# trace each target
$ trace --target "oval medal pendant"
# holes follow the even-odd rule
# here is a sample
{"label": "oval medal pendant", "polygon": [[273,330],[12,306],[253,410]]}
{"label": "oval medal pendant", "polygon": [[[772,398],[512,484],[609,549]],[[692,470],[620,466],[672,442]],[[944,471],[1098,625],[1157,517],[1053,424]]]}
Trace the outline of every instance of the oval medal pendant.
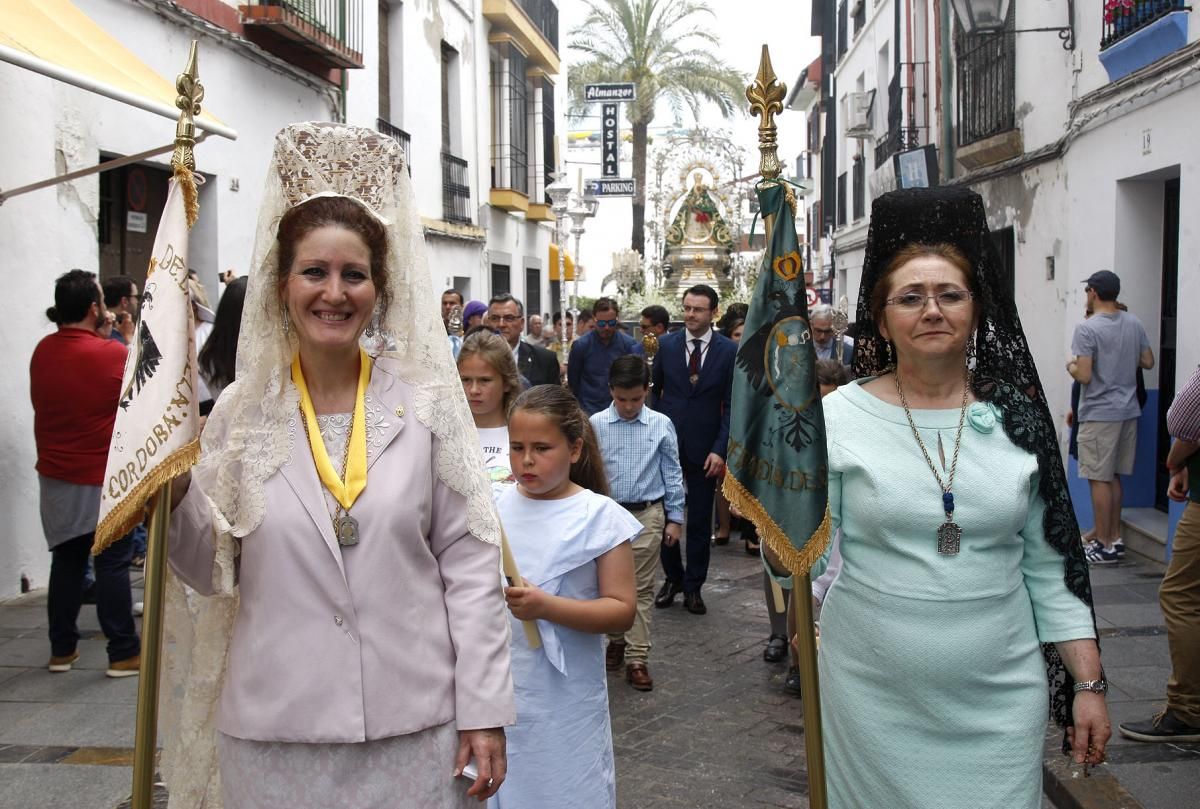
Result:
{"label": "oval medal pendant", "polygon": [[357,545],[359,541],[359,528],[357,520],[349,514],[344,514],[337,519],[336,528],[337,540],[340,546],[346,547]]}

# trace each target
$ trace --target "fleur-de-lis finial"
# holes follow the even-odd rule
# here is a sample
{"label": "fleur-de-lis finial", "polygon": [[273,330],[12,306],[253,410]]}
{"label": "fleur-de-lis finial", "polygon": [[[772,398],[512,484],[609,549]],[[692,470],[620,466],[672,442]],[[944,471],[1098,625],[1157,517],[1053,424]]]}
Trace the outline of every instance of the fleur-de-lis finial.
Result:
{"label": "fleur-de-lis finial", "polygon": [[763,178],[769,180],[776,179],[782,171],[777,152],[775,115],[782,113],[784,99],[786,95],[786,85],[778,82],[770,60],[768,46],[763,44],[758,73],[753,84],[746,87],[746,96],[750,104],[750,113],[760,117],[759,129],[760,173]]}
{"label": "fleur-de-lis finial", "polygon": [[178,75],[176,81],[177,96],[174,104],[181,110],[177,124],[175,146],[171,161],[173,166],[194,170],[195,166],[193,151],[195,143],[195,128],[194,117],[200,114],[204,90],[198,78],[197,56],[198,42],[192,41],[187,64],[183,73]]}

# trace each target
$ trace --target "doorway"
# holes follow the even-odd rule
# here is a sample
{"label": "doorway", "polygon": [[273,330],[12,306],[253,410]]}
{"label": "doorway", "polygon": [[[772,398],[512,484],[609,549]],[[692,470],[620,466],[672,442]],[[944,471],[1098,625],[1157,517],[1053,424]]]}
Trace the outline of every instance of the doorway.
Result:
{"label": "doorway", "polygon": [[1163,205],[1161,316],[1158,353],[1159,360],[1159,396],[1158,400],[1155,496],[1155,508],[1163,512],[1168,512],[1169,502],[1166,494],[1169,478],[1165,463],[1171,442],[1166,423],[1166,413],[1174,399],[1176,391],[1176,328],[1178,289],[1178,252],[1180,217],[1180,178],[1174,178],[1164,181]]}
{"label": "doorway", "polygon": [[[160,219],[166,203],[170,172],[156,166],[135,164],[99,173],[100,210],[97,225],[100,277],[101,281],[117,275],[130,276],[141,288],[144,284]],[[115,155],[101,155],[100,164],[119,157]]]}

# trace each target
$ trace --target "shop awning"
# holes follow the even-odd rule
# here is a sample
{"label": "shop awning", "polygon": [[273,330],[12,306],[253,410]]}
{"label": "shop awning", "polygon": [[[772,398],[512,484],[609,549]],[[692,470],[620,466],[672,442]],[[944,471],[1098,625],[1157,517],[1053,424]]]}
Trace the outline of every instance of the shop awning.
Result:
{"label": "shop awning", "polygon": [[[0,59],[173,120],[178,120],[179,111],[173,103],[176,96],[174,82],[163,78],[68,0],[3,0],[0,4]],[[195,121],[197,128],[231,139],[237,139],[237,132],[204,111]],[[203,60],[199,77],[203,83]]]}

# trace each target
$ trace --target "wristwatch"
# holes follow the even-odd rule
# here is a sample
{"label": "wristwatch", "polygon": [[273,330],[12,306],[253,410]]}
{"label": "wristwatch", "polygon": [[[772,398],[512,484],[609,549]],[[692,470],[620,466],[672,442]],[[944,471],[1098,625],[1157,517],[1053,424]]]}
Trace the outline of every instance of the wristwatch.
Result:
{"label": "wristwatch", "polygon": [[1103,695],[1107,694],[1108,686],[1107,680],[1102,677],[1098,679],[1073,683],[1073,691],[1076,693],[1087,691]]}

